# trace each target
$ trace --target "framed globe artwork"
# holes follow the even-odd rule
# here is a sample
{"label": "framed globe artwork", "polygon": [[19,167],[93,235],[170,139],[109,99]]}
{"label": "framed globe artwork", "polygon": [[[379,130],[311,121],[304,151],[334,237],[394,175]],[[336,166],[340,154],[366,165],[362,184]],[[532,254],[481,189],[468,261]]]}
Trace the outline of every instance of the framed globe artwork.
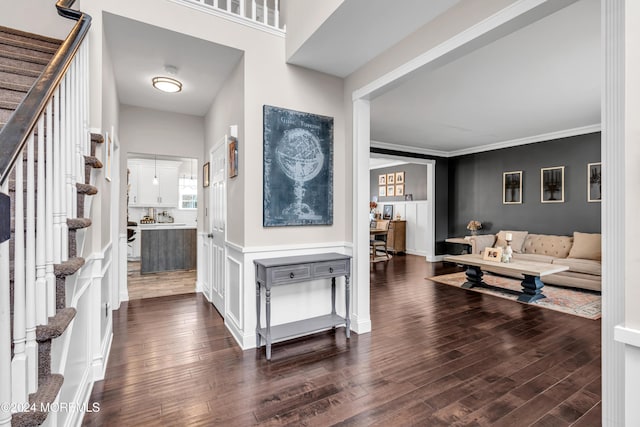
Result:
{"label": "framed globe artwork", "polygon": [[263,105],[263,227],[287,226],[331,225],[333,221],[333,118],[271,106]]}

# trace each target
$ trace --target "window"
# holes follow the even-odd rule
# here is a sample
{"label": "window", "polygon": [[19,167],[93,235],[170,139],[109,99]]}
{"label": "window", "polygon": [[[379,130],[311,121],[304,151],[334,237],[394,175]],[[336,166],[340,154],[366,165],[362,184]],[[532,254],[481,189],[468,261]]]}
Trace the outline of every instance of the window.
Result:
{"label": "window", "polygon": [[197,209],[197,178],[188,178],[184,176],[179,179],[179,209]]}

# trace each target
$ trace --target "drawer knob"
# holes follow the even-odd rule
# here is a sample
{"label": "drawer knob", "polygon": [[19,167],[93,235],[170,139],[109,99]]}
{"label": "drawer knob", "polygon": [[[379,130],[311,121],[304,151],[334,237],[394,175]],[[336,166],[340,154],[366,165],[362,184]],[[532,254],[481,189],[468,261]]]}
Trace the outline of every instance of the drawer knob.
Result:
{"label": "drawer knob", "polygon": [[330,273],[333,273],[334,269],[333,271],[333,267],[330,267],[329,270]]}
{"label": "drawer knob", "polygon": [[289,276],[292,280],[295,276],[295,275],[292,271]]}

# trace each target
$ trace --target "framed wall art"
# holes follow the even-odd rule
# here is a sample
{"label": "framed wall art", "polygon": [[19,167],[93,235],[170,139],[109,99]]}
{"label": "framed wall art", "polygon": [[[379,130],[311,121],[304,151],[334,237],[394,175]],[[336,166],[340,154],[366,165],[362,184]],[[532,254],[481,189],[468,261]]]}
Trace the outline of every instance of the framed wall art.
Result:
{"label": "framed wall art", "polygon": [[210,183],[210,163],[208,162],[203,165],[203,187],[209,187]]}
{"label": "framed wall art", "polygon": [[229,158],[228,156],[229,164],[229,177],[232,178],[236,177],[238,174],[238,142],[237,138],[233,137],[228,137]]}
{"label": "framed wall art", "polygon": [[263,227],[283,226],[331,225],[333,221],[333,118],[314,114],[265,105],[263,111]]}
{"label": "framed wall art", "polygon": [[395,183],[398,184],[404,184],[405,180],[405,172],[403,171],[399,172],[396,172],[395,175]]}
{"label": "framed wall art", "polygon": [[564,203],[564,166],[557,167],[541,168],[541,203]]}
{"label": "framed wall art", "polygon": [[395,196],[395,185],[387,185],[387,191],[386,189],[387,195],[387,197],[391,197]]}
{"label": "framed wall art", "polygon": [[404,196],[404,184],[396,184],[395,187],[395,196]]}
{"label": "framed wall art", "polygon": [[601,161],[596,163],[589,163],[587,166],[587,202],[601,202]]}
{"label": "framed wall art", "polygon": [[393,217],[393,205],[384,205],[383,208],[383,219],[386,219],[391,220]]}
{"label": "framed wall art", "polygon": [[503,204],[522,204],[522,171],[512,171],[508,172],[503,172],[503,186],[502,190],[503,198]]}
{"label": "framed wall art", "polygon": [[378,184],[379,186],[383,186],[386,185],[386,174],[381,174],[383,175],[379,175],[378,180]]}
{"label": "framed wall art", "polygon": [[388,173],[387,176],[387,185],[391,185],[395,183],[395,173]]}
{"label": "framed wall art", "polygon": [[380,186],[378,196],[381,197],[386,197],[386,186]]}

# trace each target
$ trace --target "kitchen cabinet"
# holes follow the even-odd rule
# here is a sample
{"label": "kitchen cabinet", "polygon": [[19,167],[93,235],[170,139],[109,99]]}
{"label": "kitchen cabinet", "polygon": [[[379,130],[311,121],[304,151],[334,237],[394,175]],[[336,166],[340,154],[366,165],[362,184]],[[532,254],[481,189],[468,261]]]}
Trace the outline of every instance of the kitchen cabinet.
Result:
{"label": "kitchen cabinet", "polygon": [[141,227],[141,274],[167,271],[182,270],[191,270],[196,268],[197,254],[196,249],[197,237],[195,228],[190,228],[166,226],[167,227],[158,226],[154,228]]}
{"label": "kitchen cabinet", "polygon": [[[148,207],[177,207],[179,199],[178,193],[179,177],[179,168],[180,162],[164,161],[157,161],[145,159],[130,159],[128,165],[130,172],[130,181],[129,206]],[[158,185],[153,185],[153,179],[157,176],[158,180]]]}

